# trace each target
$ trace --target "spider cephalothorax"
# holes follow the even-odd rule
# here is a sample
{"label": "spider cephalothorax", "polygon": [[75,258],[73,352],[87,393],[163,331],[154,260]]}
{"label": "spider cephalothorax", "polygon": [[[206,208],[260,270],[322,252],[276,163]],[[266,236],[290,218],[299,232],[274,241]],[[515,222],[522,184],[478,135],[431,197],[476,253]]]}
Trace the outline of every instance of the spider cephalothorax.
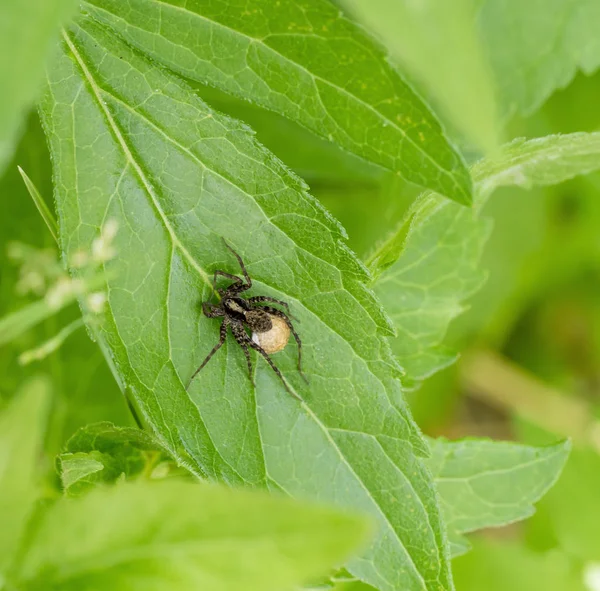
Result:
{"label": "spider cephalothorax", "polygon": [[[226,340],[228,326],[235,339],[245,353],[250,377],[252,381],[252,366],[249,350],[251,348],[259,352],[282,381],[288,392],[297,397],[290,389],[280,371],[271,359],[270,354],[278,352],[285,347],[292,333],[298,345],[298,369],[303,378],[301,366],[301,341],[293,326],[289,316],[289,307],[286,302],[267,296],[259,296],[244,298],[239,295],[252,287],[252,281],[240,256],[223,240],[226,246],[236,257],[243,273],[245,281],[235,275],[220,270],[214,271],[213,289],[220,298],[219,304],[215,305],[208,302],[203,303],[203,313],[210,318],[223,317],[220,332],[220,339],[190,379],[190,383]],[[224,289],[215,288],[218,275],[230,279],[234,282]],[[275,303],[285,307],[287,314],[277,308],[261,304],[266,302]],[[250,330],[251,336],[246,332],[246,327]]]}

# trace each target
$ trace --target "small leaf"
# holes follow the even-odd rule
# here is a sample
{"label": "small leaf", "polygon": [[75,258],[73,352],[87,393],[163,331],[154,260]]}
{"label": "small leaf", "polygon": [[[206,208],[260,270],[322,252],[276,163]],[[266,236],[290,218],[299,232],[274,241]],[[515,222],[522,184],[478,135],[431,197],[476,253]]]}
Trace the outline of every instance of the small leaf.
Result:
{"label": "small leaf", "polygon": [[32,0],[28,2],[8,1],[0,3],[0,53],[3,57],[0,61],[0,137],[0,175],[11,156],[16,142],[19,127],[26,113],[37,94],[42,81],[44,64],[58,32],[59,24],[70,16],[76,5],[75,0]]}
{"label": "small leaf", "polygon": [[449,536],[453,556],[464,553],[470,547],[461,535],[479,529],[504,525],[529,517],[534,513],[533,503],[539,500],[557,480],[567,460],[571,447],[568,441],[545,447],[536,447],[477,439],[450,442],[443,439],[430,440],[432,455],[427,461],[436,483]]}
{"label": "small leaf", "polygon": [[78,499],[62,497],[41,516],[20,570],[16,587],[28,590],[95,591],[99,589],[126,590],[141,588],[149,591],[203,589],[214,591],[276,591],[292,588],[325,573],[364,543],[368,528],[362,519],[282,498],[213,486],[179,482],[139,483],[97,489]]}
{"label": "small leaf", "polygon": [[579,70],[590,76],[600,65],[600,39],[597,32],[600,27],[600,4],[595,0],[545,0],[541,2],[523,2],[519,0],[483,0],[479,17],[482,38],[495,73],[499,95],[499,100],[505,114],[516,112],[529,114],[536,110],[555,90],[566,87]]}
{"label": "small leaf", "polygon": [[18,548],[28,520],[33,509],[34,503],[39,495],[37,467],[40,452],[43,447],[43,438],[45,430],[50,399],[50,386],[45,378],[34,378],[27,382],[10,402],[0,415],[0,521],[2,525],[0,539],[0,576],[5,573]]}
{"label": "small leaf", "polygon": [[496,159],[482,159],[471,168],[475,186],[475,213],[427,191],[414,203],[400,227],[371,257],[370,266],[376,278],[373,288],[396,326],[398,336],[391,339],[392,348],[407,372],[406,385],[414,384],[453,362],[456,356],[444,348],[441,343],[451,320],[463,311],[462,302],[480,288],[486,276],[478,264],[491,227],[490,222],[477,214],[492,192],[500,186],[517,186],[526,187],[555,184],[600,169],[600,133],[576,133],[568,135],[558,135],[530,140],[518,139],[504,146]]}
{"label": "small leaf", "polygon": [[62,482],[67,493],[73,495],[79,494],[100,483],[114,483],[121,478],[131,479],[145,472],[149,477],[153,469],[160,464],[172,462],[171,458],[157,440],[148,433],[139,429],[119,427],[107,422],[103,422],[82,427],[67,443],[65,452],[59,456],[59,462]]}
{"label": "small leaf", "polygon": [[58,460],[60,469],[60,476],[63,487],[68,494],[77,494],[85,490],[90,486],[92,486],[100,480],[91,477],[102,471],[105,467],[102,456],[98,451],[93,453],[64,453],[60,455]]}
{"label": "small leaf", "polygon": [[471,181],[461,157],[449,144],[434,116],[389,63],[386,56],[364,32],[341,14],[338,8],[326,0],[288,0],[279,3],[268,0],[249,0],[243,3],[166,0],[134,0],[124,3],[119,0],[91,0],[83,4],[90,14],[123,35],[126,41],[184,77],[212,86],[288,117],[358,156],[397,172],[410,181],[437,191],[461,203],[471,203]]}
{"label": "small leaf", "polygon": [[[255,140],[244,125],[211,111],[181,80],[164,72],[91,18],[84,18],[65,35],[61,56],[54,62],[42,110],[54,157],[61,242],[67,254],[89,245],[106,216],[120,222],[114,245],[118,255],[108,263],[108,308],[98,336],[141,415],[169,454],[201,476],[326,501],[370,513],[378,520],[378,536],[364,554],[347,565],[349,572],[385,589],[453,589],[433,483],[420,458],[427,449],[402,399],[396,363],[382,335],[391,334],[389,321],[365,284],[369,274],[344,244],[342,228],[309,196],[304,185]],[[298,376],[295,344],[278,353],[275,361],[302,404],[290,395],[262,359],[255,360],[255,389],[249,379],[244,354],[230,339],[186,390],[185,385],[219,337],[219,321],[201,316],[200,302],[210,300],[213,271],[241,272],[221,236],[240,252],[253,279],[252,294],[267,294],[289,302],[292,314],[299,320],[308,385]]]}

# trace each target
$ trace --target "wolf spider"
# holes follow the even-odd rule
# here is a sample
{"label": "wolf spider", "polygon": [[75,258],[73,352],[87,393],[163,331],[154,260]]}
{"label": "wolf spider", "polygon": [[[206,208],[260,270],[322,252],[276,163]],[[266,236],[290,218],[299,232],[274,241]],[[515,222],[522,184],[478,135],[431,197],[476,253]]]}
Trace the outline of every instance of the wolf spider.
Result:
{"label": "wolf spider", "polygon": [[[224,343],[227,335],[227,328],[229,327],[236,341],[245,353],[250,379],[254,386],[249,348],[256,350],[263,357],[283,383],[287,391],[295,397],[300,399],[290,388],[269,354],[282,350],[288,342],[290,333],[294,336],[298,347],[298,370],[303,379],[307,381],[302,371],[301,364],[302,347],[300,338],[289,317],[289,305],[285,302],[269,296],[256,296],[245,299],[239,295],[252,287],[252,281],[239,254],[223,239],[224,244],[235,256],[241,268],[245,281],[235,275],[219,270],[214,271],[213,290],[220,298],[220,303],[215,305],[205,301],[202,305],[203,313],[210,318],[223,317],[220,332],[220,339],[191,377],[187,387]],[[219,275],[233,281],[226,289],[216,288],[216,282]],[[274,307],[258,305],[265,302],[275,303],[285,307],[287,314]],[[246,326],[251,330],[252,337],[248,336]]]}

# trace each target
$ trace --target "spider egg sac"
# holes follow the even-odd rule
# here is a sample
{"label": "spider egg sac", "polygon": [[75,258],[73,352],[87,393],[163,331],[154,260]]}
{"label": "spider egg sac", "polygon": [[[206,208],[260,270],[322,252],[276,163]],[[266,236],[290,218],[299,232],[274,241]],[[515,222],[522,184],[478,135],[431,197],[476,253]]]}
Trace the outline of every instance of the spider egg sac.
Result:
{"label": "spider egg sac", "polygon": [[291,332],[289,327],[283,319],[277,316],[269,315],[272,322],[272,328],[265,332],[252,332],[252,340],[262,348],[266,353],[271,354],[278,352],[284,349],[289,340]]}

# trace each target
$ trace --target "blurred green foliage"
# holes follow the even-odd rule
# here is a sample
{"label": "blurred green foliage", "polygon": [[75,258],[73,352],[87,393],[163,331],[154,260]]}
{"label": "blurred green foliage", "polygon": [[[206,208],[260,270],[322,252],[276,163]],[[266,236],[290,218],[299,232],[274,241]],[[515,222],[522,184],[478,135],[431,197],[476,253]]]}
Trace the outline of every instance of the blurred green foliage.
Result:
{"label": "blurred green foliage", "polygon": [[[350,246],[375,274],[375,289],[399,332],[389,342],[406,371],[403,382],[415,421],[431,437],[485,437],[515,441],[506,448],[477,440],[455,443],[432,438],[433,456],[428,459],[455,555],[472,548],[451,561],[457,590],[598,591],[599,536],[600,403],[600,172],[569,178],[600,167],[600,157],[592,147],[563,183],[525,190],[518,175],[474,212],[437,195],[417,198],[422,190],[408,180],[466,202],[471,189],[462,157],[472,166],[482,156],[499,157],[501,139],[600,131],[599,6],[594,0],[421,2],[337,2],[378,37],[383,50],[327,0],[312,0],[301,10],[268,0],[252,0],[248,13],[224,0],[203,15],[203,2],[191,2],[193,16],[168,11],[176,2],[94,0],[83,5],[132,45],[184,78],[212,108],[244,122],[256,132],[257,140],[310,185],[310,191],[345,228]],[[0,448],[0,476],[4,530],[0,538],[0,574],[12,563],[10,575],[31,590],[56,588],[65,582],[45,576],[73,566],[60,560],[81,550],[74,529],[94,527],[86,516],[123,502],[124,512],[154,497],[164,513],[181,501],[178,533],[195,538],[206,523],[187,524],[185,511],[201,514],[185,460],[178,467],[164,442],[138,430],[126,398],[135,399],[105,343],[97,344],[93,327],[74,332],[56,352],[29,366],[20,366],[19,355],[40,346],[83,313],[75,303],[0,348]],[[7,254],[14,241],[51,251],[64,259],[30,197],[16,166],[23,168],[53,213],[61,182],[54,186],[47,142],[35,111],[22,121],[33,100],[44,64],[53,57],[50,41],[71,5],[49,1],[33,20],[19,13],[16,1],[5,4],[12,16],[1,21],[11,32],[0,36],[0,111],[0,200],[0,316],[6,316],[37,299],[16,293],[20,270]],[[362,522],[309,508],[265,504],[263,517],[273,516],[273,531],[254,529],[269,536],[297,509],[310,521],[287,524],[303,550],[297,562],[278,546],[273,554],[260,554],[263,564],[286,557],[275,578],[249,568],[214,588],[236,588],[253,576],[256,585],[299,583],[337,566],[364,536]],[[535,425],[520,417],[532,397],[523,376],[534,377],[543,389],[564,400],[566,426],[573,416],[590,427],[587,447],[577,442],[557,483],[539,500],[561,471],[568,445],[543,448],[572,433],[547,429],[553,409],[540,404]],[[458,351],[473,356],[492,350],[506,363],[481,391],[468,386],[470,365],[456,359]],[[30,556],[17,552],[28,519],[37,520],[34,499],[42,497],[57,509],[43,518]],[[100,582],[84,569],[65,579],[71,587],[126,588],[127,575],[117,569]],[[139,540],[172,535],[148,515],[136,523]],[[182,564],[173,557],[164,569],[151,562],[158,590]],[[416,142],[420,131],[434,167],[422,164],[422,151],[409,149],[400,140],[406,133]],[[350,580],[334,584],[341,591],[367,591],[366,583]],[[506,524],[531,514],[533,502],[537,510],[527,521],[460,537],[465,532]],[[243,499],[230,516],[232,529],[250,509]],[[367,479],[387,473],[381,464],[371,467],[366,459]],[[560,176],[561,157],[539,161]],[[100,533],[96,539],[101,554],[115,539]],[[323,448],[305,446],[309,466]],[[412,128],[406,114],[422,116],[425,126]],[[399,115],[393,135],[380,122]],[[502,398],[502,388],[509,389],[524,406]],[[200,581],[197,572],[187,571],[182,584]],[[54,151],[56,167],[71,152]],[[72,524],[58,538],[55,522]],[[296,27],[288,45],[282,30]],[[164,496],[153,487],[167,478]],[[383,55],[398,63],[398,76]],[[63,558],[47,549],[63,546]],[[97,161],[97,173],[111,154]],[[250,54],[250,71],[241,66]],[[371,86],[356,91],[363,79]],[[274,491],[280,485],[265,476]]]}

